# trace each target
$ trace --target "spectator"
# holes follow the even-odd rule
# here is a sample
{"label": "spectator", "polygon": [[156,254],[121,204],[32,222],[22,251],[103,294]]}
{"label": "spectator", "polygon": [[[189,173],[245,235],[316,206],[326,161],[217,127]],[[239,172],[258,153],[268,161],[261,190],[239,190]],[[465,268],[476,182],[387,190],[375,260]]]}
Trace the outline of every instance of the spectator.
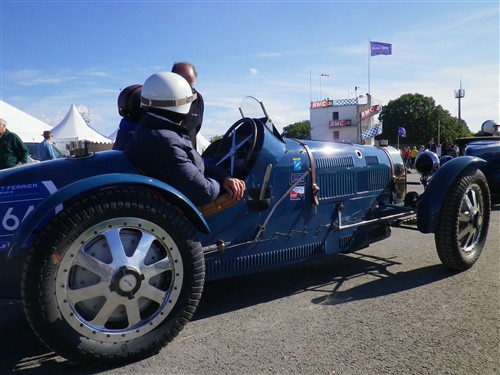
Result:
{"label": "spectator", "polygon": [[434,138],[431,137],[428,142],[425,146],[425,150],[426,149],[435,153],[436,153],[436,144],[434,142]]}
{"label": "spectator", "polygon": [[452,156],[453,158],[457,156],[458,156],[458,147],[453,144],[451,144],[448,150],[448,155]]}
{"label": "spectator", "polygon": [[449,155],[448,154],[449,145],[447,139],[444,139],[444,140],[441,146],[441,156]]}
{"label": "spectator", "polygon": [[436,153],[439,158],[441,155],[442,149],[442,145],[440,144],[438,144],[436,148]]}
{"label": "spectator", "polygon": [[27,163],[29,152],[26,146],[20,138],[15,133],[11,132],[7,129],[7,123],[4,119],[0,118],[0,170],[17,166]]}
{"label": "spectator", "polygon": [[411,151],[411,168],[414,168],[415,166],[415,160],[418,154],[418,151],[416,146],[413,146],[412,150]]}
{"label": "spectator", "polygon": [[204,110],[204,101],[202,96],[194,87],[194,85],[198,75],[194,65],[188,62],[175,62],[171,70],[171,71],[180,75],[188,82],[191,87],[193,94],[196,94],[197,98],[191,104],[190,110],[184,121],[184,125],[187,129],[189,133],[189,136],[194,147],[196,149],[200,152],[197,143],[196,136],[200,130],[202,125]]}
{"label": "spectator", "polygon": [[410,147],[406,146],[403,151],[404,165],[405,163],[406,168],[410,168],[411,164],[411,152]]}
{"label": "spectator", "polygon": [[38,159],[41,161],[56,159],[57,158],[53,143],[51,142],[52,136],[52,135],[51,131],[45,131],[44,130],[43,135],[44,140],[38,145]]}

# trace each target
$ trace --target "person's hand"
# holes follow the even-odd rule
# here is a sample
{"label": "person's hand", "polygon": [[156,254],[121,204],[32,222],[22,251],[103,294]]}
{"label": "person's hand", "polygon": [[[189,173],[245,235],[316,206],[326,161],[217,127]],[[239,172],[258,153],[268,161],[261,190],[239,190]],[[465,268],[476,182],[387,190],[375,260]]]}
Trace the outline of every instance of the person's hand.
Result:
{"label": "person's hand", "polygon": [[233,199],[237,200],[241,200],[242,197],[246,188],[245,182],[236,178],[228,176],[224,181],[223,184],[224,189],[230,194]]}

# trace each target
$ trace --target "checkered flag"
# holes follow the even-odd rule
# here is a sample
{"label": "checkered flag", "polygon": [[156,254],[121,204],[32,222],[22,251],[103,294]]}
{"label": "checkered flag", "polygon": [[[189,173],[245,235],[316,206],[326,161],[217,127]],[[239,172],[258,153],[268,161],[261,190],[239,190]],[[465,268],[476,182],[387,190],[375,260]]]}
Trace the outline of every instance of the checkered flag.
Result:
{"label": "checkered flag", "polygon": [[382,127],[380,126],[375,126],[367,130],[362,133],[362,140],[366,140],[366,139],[374,137],[382,133]]}

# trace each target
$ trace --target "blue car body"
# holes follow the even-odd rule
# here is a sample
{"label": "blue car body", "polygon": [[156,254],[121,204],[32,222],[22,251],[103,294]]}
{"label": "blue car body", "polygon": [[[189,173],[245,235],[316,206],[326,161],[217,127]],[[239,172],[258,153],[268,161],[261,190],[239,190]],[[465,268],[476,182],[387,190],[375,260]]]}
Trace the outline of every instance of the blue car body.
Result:
{"label": "blue car body", "polygon": [[456,141],[459,148],[459,155],[467,155],[481,158],[487,162],[480,167],[488,182],[492,199],[496,203],[500,203],[500,136],[482,136],[480,137],[461,138]]}

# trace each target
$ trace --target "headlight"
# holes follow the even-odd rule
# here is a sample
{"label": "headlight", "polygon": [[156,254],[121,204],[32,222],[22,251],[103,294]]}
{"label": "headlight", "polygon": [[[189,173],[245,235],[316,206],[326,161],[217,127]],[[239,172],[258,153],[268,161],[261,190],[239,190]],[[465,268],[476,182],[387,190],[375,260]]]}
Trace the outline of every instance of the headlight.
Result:
{"label": "headlight", "polygon": [[430,151],[423,151],[416,156],[415,163],[415,167],[418,173],[425,177],[426,176],[430,176],[435,173],[435,171],[439,168],[440,164],[438,156],[434,153]]}

